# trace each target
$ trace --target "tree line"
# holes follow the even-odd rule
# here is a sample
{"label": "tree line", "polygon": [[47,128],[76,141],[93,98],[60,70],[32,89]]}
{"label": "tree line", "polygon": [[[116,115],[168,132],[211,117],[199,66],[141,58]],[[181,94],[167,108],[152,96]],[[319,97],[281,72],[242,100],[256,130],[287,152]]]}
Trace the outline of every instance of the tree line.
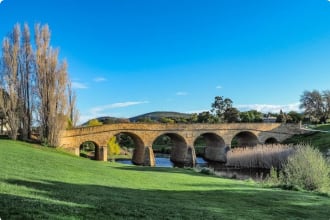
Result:
{"label": "tree line", "polygon": [[256,110],[252,110],[240,112],[237,108],[233,107],[233,101],[229,98],[225,98],[222,96],[216,96],[211,104],[211,110],[198,113],[194,113],[187,117],[163,117],[153,121],[150,117],[144,117],[140,118],[135,122],[152,123],[156,122],[161,123],[253,123],[264,122],[265,119],[272,119],[272,122],[287,123],[297,123],[303,119],[304,115],[301,113],[295,111],[291,111],[287,113],[281,111],[278,113],[263,113]]}
{"label": "tree line", "polygon": [[214,101],[211,105],[212,108],[210,112],[204,112],[199,114],[198,117],[202,117],[204,120],[203,121],[211,123],[224,122],[230,123],[233,122],[263,122],[263,118],[270,118],[268,117],[276,118],[275,122],[286,123],[297,123],[301,121],[308,123],[326,123],[330,116],[330,91],[328,90],[320,91],[316,90],[310,91],[306,90],[300,97],[300,108],[303,112],[292,111],[285,113],[281,109],[279,113],[268,113],[266,114],[253,110],[241,112],[236,108],[233,107],[233,102],[230,98],[225,98],[222,96],[216,96]]}
{"label": "tree line", "polygon": [[8,127],[9,137],[14,140],[18,138],[24,140],[30,139],[34,129],[39,135],[39,140],[48,145],[57,147],[59,131],[68,126],[73,126],[77,123],[78,117],[78,111],[76,107],[76,95],[72,88],[67,69],[67,61],[58,59],[59,51],[57,48],[53,48],[50,43],[51,33],[47,24],[45,25],[36,24],[34,27],[34,41],[31,40],[31,35],[29,26],[25,23],[22,30],[21,24],[16,24],[11,32],[3,39],[0,66],[0,116],[7,121]]}
{"label": "tree line", "polygon": [[250,123],[263,122],[266,120],[270,120],[270,122],[287,123],[297,123],[303,119],[303,114],[295,111],[291,111],[287,113],[283,112],[281,109],[279,113],[271,113],[273,112],[263,113],[256,110],[252,110],[240,112],[237,108],[233,107],[233,101],[229,98],[225,98],[222,96],[216,96],[213,103],[211,105],[212,108],[209,113],[205,112],[202,114],[211,116],[205,118],[210,122],[216,123],[221,122],[231,123],[238,122],[243,122]]}
{"label": "tree line", "polygon": [[240,112],[237,108],[233,107],[233,102],[230,98],[226,98],[222,96],[216,96],[211,104],[211,108],[210,111],[206,111],[199,113],[194,113],[189,116],[191,117],[163,117],[153,121],[150,117],[143,117],[138,119],[137,122],[150,123],[158,122],[161,123],[239,123],[237,122],[246,123],[254,123],[263,122],[268,119],[270,122],[285,123],[297,123],[301,122],[308,123],[326,123],[330,116],[330,91],[326,90],[321,92],[317,90],[312,91],[304,91],[300,98],[300,108],[303,112],[291,111],[287,113],[281,110],[277,113],[270,112],[266,113],[263,113],[256,110],[252,110]]}

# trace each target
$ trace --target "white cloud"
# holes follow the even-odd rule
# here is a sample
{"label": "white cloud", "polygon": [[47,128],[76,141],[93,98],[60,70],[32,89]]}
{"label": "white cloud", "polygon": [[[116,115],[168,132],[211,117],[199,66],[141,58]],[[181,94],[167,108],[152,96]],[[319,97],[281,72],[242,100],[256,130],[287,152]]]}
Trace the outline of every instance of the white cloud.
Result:
{"label": "white cloud", "polygon": [[179,91],[181,92],[177,92],[176,95],[179,96],[187,96],[188,94],[189,93],[185,92]]}
{"label": "white cloud", "polygon": [[216,89],[222,89],[222,86],[218,85],[217,87],[216,85]]}
{"label": "white cloud", "polygon": [[107,81],[107,79],[103,77],[97,77],[93,79],[93,81],[98,82],[102,82]]}
{"label": "white cloud", "polygon": [[72,88],[75,89],[87,89],[88,87],[86,84],[78,82],[72,82]]}
{"label": "white cloud", "polygon": [[95,107],[90,110],[90,112],[95,114],[103,112],[110,109],[121,108],[127,107],[135,105],[150,103],[147,101],[130,101],[128,102],[122,102],[114,103],[107,105]]}
{"label": "white cloud", "polygon": [[279,113],[281,109],[283,112],[298,111],[298,112],[300,111],[299,107],[300,103],[291,103],[293,104],[279,105],[261,104],[252,104],[236,105],[235,107],[239,109],[241,111],[256,110],[265,113],[269,112],[278,113]]}
{"label": "white cloud", "polygon": [[193,110],[187,111],[184,113],[190,114],[197,113],[198,114],[204,112],[208,112],[211,110],[209,109],[200,109],[198,110]]}
{"label": "white cloud", "polygon": [[0,0],[0,5],[3,1],[5,0]]}

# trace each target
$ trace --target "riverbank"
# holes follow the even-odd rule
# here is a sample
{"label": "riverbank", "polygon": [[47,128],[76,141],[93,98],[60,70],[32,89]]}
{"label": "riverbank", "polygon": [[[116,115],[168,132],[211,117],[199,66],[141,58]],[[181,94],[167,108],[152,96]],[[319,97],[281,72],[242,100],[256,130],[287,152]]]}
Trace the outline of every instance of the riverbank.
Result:
{"label": "riverbank", "polygon": [[[311,132],[303,134],[298,134],[291,137],[284,141],[283,144],[298,144],[305,143],[310,144],[316,148],[321,152],[325,154],[327,154],[330,150],[330,124],[320,124],[322,125],[317,125],[305,127]],[[329,155],[330,157],[330,152]]]}
{"label": "riverbank", "polygon": [[330,215],[330,198],[313,193],[297,191],[286,191],[278,189],[263,188],[251,181],[241,181],[219,178],[198,173],[190,169],[143,167],[130,166],[117,163],[101,162],[73,156],[55,149],[6,140],[0,140],[0,219],[7,219],[126,219],[282,219],[327,219]]}

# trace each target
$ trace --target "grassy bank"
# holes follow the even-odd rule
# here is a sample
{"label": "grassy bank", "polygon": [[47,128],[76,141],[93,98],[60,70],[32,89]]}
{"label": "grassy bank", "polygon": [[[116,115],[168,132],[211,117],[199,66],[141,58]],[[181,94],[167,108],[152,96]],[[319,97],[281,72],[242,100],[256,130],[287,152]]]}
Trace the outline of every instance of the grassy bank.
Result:
{"label": "grassy bank", "polygon": [[297,144],[304,143],[313,145],[314,147],[319,149],[322,152],[326,152],[329,148],[330,150],[330,127],[329,123],[324,125],[319,125],[308,127],[312,129],[323,131],[329,131],[327,132],[323,132],[313,131],[309,133],[296,135],[284,141],[283,144],[291,144],[289,143]]}
{"label": "grassy bank", "polygon": [[251,182],[247,182],[224,179],[199,174],[191,170],[168,168],[155,168],[128,166],[115,163],[98,162],[69,155],[53,149],[42,148],[28,144],[6,140],[0,140],[0,219],[13,219],[17,218],[28,219],[151,219],[291,219],[329,219],[330,213],[330,198],[312,193],[261,188]]}

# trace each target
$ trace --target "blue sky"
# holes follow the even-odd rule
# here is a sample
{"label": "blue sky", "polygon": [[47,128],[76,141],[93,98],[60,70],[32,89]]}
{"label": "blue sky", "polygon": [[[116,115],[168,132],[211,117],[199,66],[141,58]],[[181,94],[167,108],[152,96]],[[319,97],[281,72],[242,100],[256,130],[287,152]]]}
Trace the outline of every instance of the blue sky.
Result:
{"label": "blue sky", "polygon": [[4,37],[17,22],[22,23],[27,22],[33,30],[34,23],[49,24],[52,34],[52,46],[60,48],[60,57],[67,60],[69,73],[78,94],[78,107],[81,113],[81,121],[100,116],[130,117],[152,111],[165,111],[194,112],[209,110],[214,97],[218,95],[231,98],[239,110],[256,109],[261,111],[298,110],[300,96],[304,90],[316,89],[321,90],[330,89],[330,2],[326,0],[252,0],[248,1],[238,0],[138,0],[79,0],[4,0],[0,5],[0,37]]}

